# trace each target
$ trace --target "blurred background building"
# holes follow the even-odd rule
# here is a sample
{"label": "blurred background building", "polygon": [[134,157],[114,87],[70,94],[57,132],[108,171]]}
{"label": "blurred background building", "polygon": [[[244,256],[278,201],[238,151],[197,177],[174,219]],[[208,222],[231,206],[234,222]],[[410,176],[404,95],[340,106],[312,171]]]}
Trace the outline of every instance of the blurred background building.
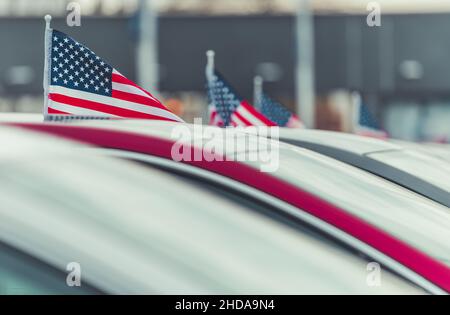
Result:
{"label": "blurred background building", "polygon": [[[53,27],[64,31],[87,45],[131,79],[139,82],[150,91],[158,94],[165,104],[189,121],[196,117],[206,117],[205,74],[205,50],[212,49],[216,51],[216,66],[245,98],[252,100],[254,75],[261,75],[265,81],[264,88],[267,93],[293,110],[297,110],[304,82],[297,80],[297,67],[300,50],[307,48],[312,51],[310,85],[314,93],[314,124],[317,128],[349,131],[352,91],[360,92],[364,101],[386,130],[394,137],[401,139],[443,141],[450,139],[450,7],[450,1],[434,0],[375,0],[381,9],[381,25],[370,27],[367,23],[367,3],[375,1],[357,0],[322,0],[302,1],[310,4],[312,38],[307,42],[299,41],[298,17],[299,0],[148,0],[149,11],[143,12],[143,0],[0,0],[0,111],[15,111],[38,112],[42,110],[43,40],[44,22],[42,17],[48,13],[53,15]],[[81,4],[81,27],[69,27],[66,23],[67,5],[70,1]]]}

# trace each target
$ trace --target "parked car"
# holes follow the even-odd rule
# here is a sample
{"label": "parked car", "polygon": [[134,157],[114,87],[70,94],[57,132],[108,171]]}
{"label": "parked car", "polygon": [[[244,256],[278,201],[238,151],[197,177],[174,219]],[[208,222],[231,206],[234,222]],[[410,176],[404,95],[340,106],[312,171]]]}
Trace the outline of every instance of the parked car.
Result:
{"label": "parked car", "polygon": [[424,154],[428,154],[445,161],[450,162],[450,144],[431,143],[427,142],[423,143],[419,143],[406,141],[396,140],[390,140],[391,143],[397,144],[409,150],[414,151],[420,152]]}
{"label": "parked car", "polygon": [[[224,155],[236,158],[231,160],[225,157],[209,160],[204,159],[175,161],[171,153],[177,142],[173,138],[174,127],[192,130],[200,126],[160,122],[124,121],[94,121],[66,124],[13,124],[22,128],[82,141],[98,147],[94,152],[137,161],[160,168],[189,180],[194,184],[221,193],[232,200],[239,200],[239,204],[246,204],[249,200],[269,207],[270,212],[285,217],[287,221],[307,223],[319,231],[326,233],[353,249],[378,262],[412,282],[433,293],[450,292],[450,245],[448,241],[450,234],[450,216],[449,209],[400,186],[349,165],[311,151],[275,141],[238,132],[216,128],[211,132],[225,136],[213,138],[196,134],[197,141],[203,137],[215,143],[215,147],[223,147],[230,139],[230,135],[245,137],[256,143],[262,141],[276,147],[279,154],[279,168],[271,173],[261,172],[261,161],[252,161],[238,158],[258,148],[234,147],[225,149]],[[193,146],[187,140],[185,149],[192,153],[209,154],[205,148]]]}
{"label": "parked car", "polygon": [[[99,294],[103,293],[240,294],[360,293],[375,294],[422,294],[424,290],[386,267],[382,269],[381,286],[367,285],[367,265],[370,261],[347,247],[331,235],[317,231],[306,222],[292,223],[274,215],[256,201],[246,203],[221,196],[217,191],[192,184],[191,180],[150,167],[93,154],[87,147],[72,142],[12,128],[0,127],[0,237],[0,294]],[[69,286],[66,279],[71,279],[73,270],[79,270],[80,286]],[[424,286],[427,292],[440,293],[431,287]]]}
{"label": "parked car", "polygon": [[401,146],[387,141],[344,133],[328,131],[280,128],[279,135],[280,141],[311,150],[336,159],[389,180],[446,206],[450,208],[450,163],[429,154]]}

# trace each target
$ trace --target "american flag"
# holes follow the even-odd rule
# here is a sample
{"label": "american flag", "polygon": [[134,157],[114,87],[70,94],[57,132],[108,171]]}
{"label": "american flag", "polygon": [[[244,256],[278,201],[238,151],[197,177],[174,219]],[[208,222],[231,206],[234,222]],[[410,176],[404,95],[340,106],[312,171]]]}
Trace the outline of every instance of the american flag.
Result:
{"label": "american flag", "polygon": [[355,119],[354,128],[354,133],[358,134],[358,135],[384,139],[388,138],[388,133],[380,128],[378,123],[371,113],[368,107],[362,102],[362,98],[357,94],[356,99],[355,109],[356,111],[354,121]]}
{"label": "american flag", "polygon": [[259,112],[246,101],[240,98],[234,90],[217,71],[213,76],[207,84],[207,92],[209,100],[209,105],[210,125],[213,125],[222,127],[233,126],[235,127],[240,126],[244,127],[249,126],[275,126],[277,125]]}
{"label": "american flag", "polygon": [[225,126],[224,122],[221,117],[218,113],[214,104],[215,103],[210,103],[208,107],[209,117],[209,124],[213,126],[225,127],[223,126]]}
{"label": "american flag", "polygon": [[305,127],[301,120],[294,114],[278,102],[272,99],[265,94],[261,94],[259,102],[261,107],[261,113],[281,127],[298,128],[303,128]]}
{"label": "american flag", "polygon": [[160,120],[177,121],[183,120],[170,111],[156,98],[120,73],[89,49],[60,31],[49,29],[46,40],[46,53],[47,61],[46,78],[44,78],[44,87],[46,91],[46,105],[44,115],[48,116],[57,115],[71,115],[97,117],[154,119]]}

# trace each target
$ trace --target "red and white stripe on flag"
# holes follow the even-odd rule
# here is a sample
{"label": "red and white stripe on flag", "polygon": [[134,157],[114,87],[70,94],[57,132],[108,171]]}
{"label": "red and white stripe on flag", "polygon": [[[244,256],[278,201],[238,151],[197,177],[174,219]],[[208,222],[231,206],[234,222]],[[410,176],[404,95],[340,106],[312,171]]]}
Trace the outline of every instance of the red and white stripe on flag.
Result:
{"label": "red and white stripe on flag", "polygon": [[239,126],[243,127],[250,126],[276,126],[276,124],[267,118],[247,102],[243,100],[240,104],[232,114],[231,117],[231,125],[235,127]]}
{"label": "red and white stripe on flag", "polygon": [[224,125],[224,123],[222,119],[217,111],[215,106],[214,104],[210,104],[208,107],[209,115],[209,125],[221,127],[225,126]]}
{"label": "red and white stripe on flag", "polygon": [[286,127],[291,128],[305,128],[305,126],[302,121],[301,121],[297,115],[294,114],[293,113],[286,124]]}
{"label": "red and white stripe on flag", "polygon": [[92,116],[120,118],[129,118],[152,119],[174,121],[182,122],[183,120],[169,110],[158,100],[149,93],[127,78],[114,69],[112,75],[112,90],[111,96],[107,96],[69,88],[57,85],[49,85],[48,98],[48,114],[58,114]]}

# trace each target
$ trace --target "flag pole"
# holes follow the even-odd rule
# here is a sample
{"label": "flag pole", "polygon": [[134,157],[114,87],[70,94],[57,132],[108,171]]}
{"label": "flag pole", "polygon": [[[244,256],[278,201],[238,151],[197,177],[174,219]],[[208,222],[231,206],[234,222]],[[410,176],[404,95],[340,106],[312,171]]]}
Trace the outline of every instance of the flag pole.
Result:
{"label": "flag pole", "polygon": [[45,51],[44,53],[45,57],[44,62],[43,85],[44,93],[44,105],[43,112],[44,120],[46,120],[48,113],[48,97],[49,89],[50,71],[49,71],[51,43],[51,31],[52,33],[51,24],[52,16],[47,14],[44,18],[46,23],[45,27],[44,42]]}
{"label": "flag pole", "polygon": [[206,73],[206,77],[209,84],[213,79],[215,66],[215,52],[212,50],[208,50],[206,53],[207,58]]}
{"label": "flag pole", "polygon": [[257,75],[258,76],[255,76],[253,81],[254,91],[254,100],[253,98],[254,107],[259,110],[261,110],[261,105],[263,90],[263,79],[261,76]]}
{"label": "flag pole", "polygon": [[[213,93],[208,92],[212,87],[213,81],[215,64],[214,63],[215,53],[213,50],[209,50],[207,51],[206,52],[207,62],[205,70],[205,72],[207,83],[207,87],[209,99],[210,102],[213,102]],[[211,104],[207,104],[209,105],[207,106],[210,119],[209,123],[211,124]]]}

